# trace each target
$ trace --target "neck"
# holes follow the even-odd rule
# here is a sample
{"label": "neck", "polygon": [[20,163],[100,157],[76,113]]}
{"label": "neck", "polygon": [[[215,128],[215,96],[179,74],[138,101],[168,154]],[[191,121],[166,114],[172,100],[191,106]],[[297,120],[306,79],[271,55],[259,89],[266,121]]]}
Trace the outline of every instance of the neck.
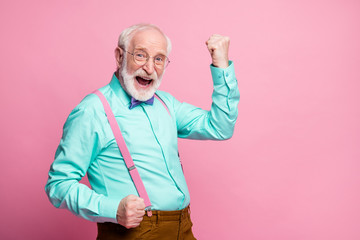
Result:
{"label": "neck", "polygon": [[121,69],[118,69],[115,73],[115,75],[119,81],[119,82],[121,86],[127,94],[131,97],[131,96],[126,89],[126,87],[124,85],[124,81],[120,73]]}

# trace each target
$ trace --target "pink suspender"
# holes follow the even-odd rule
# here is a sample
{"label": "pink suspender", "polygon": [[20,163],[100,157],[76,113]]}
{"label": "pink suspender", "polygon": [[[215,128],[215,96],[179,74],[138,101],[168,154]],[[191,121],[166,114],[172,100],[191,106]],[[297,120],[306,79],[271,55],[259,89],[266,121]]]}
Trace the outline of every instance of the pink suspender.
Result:
{"label": "pink suspender", "polygon": [[[110,125],[113,133],[115,137],[118,147],[123,156],[124,160],[135,186],[140,197],[144,199],[145,204],[148,216],[150,217],[152,215],[151,208],[151,203],[142,180],[130,154],[120,130],[110,106],[104,95],[98,90],[94,91],[94,92],[100,99],[102,103]],[[163,101],[156,95],[154,96],[164,105],[170,116],[170,113],[167,107]]]}
{"label": "pink suspender", "polygon": [[123,156],[124,160],[138,193],[140,197],[144,199],[145,205],[148,212],[149,217],[152,215],[151,210],[151,203],[142,180],[130,154],[120,130],[110,106],[104,95],[97,89],[94,93],[99,97],[102,103],[110,125],[116,140],[119,149]]}
{"label": "pink suspender", "polygon": [[166,105],[162,100],[160,97],[159,98],[157,94],[153,95],[160,101],[167,111],[170,116],[171,116],[171,115]]}

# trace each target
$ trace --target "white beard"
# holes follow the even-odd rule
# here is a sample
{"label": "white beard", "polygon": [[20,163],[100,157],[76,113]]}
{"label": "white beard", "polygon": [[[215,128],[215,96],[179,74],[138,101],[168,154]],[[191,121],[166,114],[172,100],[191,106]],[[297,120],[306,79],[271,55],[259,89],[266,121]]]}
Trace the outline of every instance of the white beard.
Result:
{"label": "white beard", "polygon": [[[162,76],[158,77],[158,76],[155,70],[151,75],[148,75],[141,67],[132,74],[129,74],[127,70],[126,58],[125,57],[120,70],[119,68],[119,75],[122,77],[124,85],[123,87],[126,92],[131,96],[137,100],[142,101],[146,101],[152,97],[160,85],[161,84]],[[152,80],[149,87],[146,89],[139,89],[139,90],[135,88],[135,84],[138,84],[136,78],[137,76],[142,77],[151,78]]]}

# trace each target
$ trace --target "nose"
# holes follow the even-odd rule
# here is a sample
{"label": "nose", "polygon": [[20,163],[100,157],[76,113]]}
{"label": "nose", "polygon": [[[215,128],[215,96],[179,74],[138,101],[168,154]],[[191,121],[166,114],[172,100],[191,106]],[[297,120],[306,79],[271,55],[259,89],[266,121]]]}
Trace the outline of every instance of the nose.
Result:
{"label": "nose", "polygon": [[147,72],[147,74],[151,75],[155,70],[154,62],[152,58],[149,58],[145,65],[144,64],[142,68]]}

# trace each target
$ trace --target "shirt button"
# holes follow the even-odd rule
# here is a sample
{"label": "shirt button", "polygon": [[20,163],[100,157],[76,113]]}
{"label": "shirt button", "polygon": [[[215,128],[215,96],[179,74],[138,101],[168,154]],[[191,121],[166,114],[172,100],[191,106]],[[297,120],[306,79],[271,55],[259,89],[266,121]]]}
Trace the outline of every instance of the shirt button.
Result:
{"label": "shirt button", "polygon": [[229,73],[226,73],[226,77],[230,76],[229,75]]}

